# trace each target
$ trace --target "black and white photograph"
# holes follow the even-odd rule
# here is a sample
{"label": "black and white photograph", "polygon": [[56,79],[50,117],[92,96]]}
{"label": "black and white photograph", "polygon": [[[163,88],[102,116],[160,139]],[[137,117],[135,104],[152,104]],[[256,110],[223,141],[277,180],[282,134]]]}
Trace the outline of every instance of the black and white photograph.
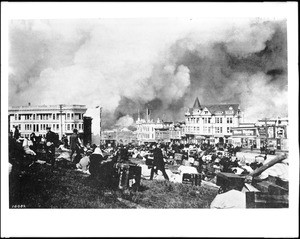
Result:
{"label": "black and white photograph", "polygon": [[6,227],[4,236],[174,236],[264,236],[295,237],[299,233],[297,213],[299,204],[298,85],[298,19],[297,3],[145,3],[28,3],[6,3],[2,8],[1,45],[1,207],[4,211],[1,215]]}

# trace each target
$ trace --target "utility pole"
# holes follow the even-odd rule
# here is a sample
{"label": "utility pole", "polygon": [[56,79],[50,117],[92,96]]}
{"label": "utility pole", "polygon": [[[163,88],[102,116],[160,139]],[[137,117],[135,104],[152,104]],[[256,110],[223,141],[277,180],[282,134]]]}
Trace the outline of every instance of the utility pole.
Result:
{"label": "utility pole", "polygon": [[60,138],[62,138],[63,134],[62,120],[62,104],[59,105],[60,109],[60,122],[61,136]]}
{"label": "utility pole", "polygon": [[100,107],[100,132],[99,137],[100,135],[100,139],[99,142],[100,140],[99,145],[100,147],[101,143],[101,129],[102,115],[102,107]]}
{"label": "utility pole", "polygon": [[264,122],[265,134],[266,135],[265,138],[266,136],[265,141],[264,147],[266,151],[267,150],[268,140],[269,136],[268,138],[268,127],[267,122],[268,118],[265,117],[263,120]]}
{"label": "utility pole", "polygon": [[148,108],[146,108],[146,122],[148,122]]}
{"label": "utility pole", "polygon": [[265,120],[265,124],[266,138],[266,146],[265,144],[266,148],[268,144],[268,129],[267,122],[267,118],[263,119]]}

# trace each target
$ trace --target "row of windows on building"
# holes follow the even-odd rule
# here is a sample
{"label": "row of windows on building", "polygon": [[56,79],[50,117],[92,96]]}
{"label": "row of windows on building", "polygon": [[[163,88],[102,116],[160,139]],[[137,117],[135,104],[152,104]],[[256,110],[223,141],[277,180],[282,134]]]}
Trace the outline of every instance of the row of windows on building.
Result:
{"label": "row of windows on building", "polygon": [[151,132],[150,131],[152,132],[155,131],[155,128],[146,126],[142,126],[138,129],[141,131]]}
{"label": "row of windows on building", "polygon": [[[53,131],[57,131],[60,130],[60,125],[58,124],[24,124],[24,129],[20,126],[23,126],[20,124],[18,125],[13,125],[13,127],[18,126],[19,130],[32,131],[37,132],[41,131],[46,130],[46,129],[49,125]],[[83,128],[83,124],[80,123],[76,124],[64,124],[66,132],[74,129],[75,128],[79,130],[82,130]]]}
{"label": "row of windows on building", "polygon": [[148,134],[140,133],[142,134],[138,134],[138,138],[143,139],[151,139],[149,138],[153,139],[154,138],[154,134]]}
{"label": "row of windows on building", "polygon": [[173,136],[179,136],[181,132],[179,131],[170,131],[170,135]]}
{"label": "row of windows on building", "polygon": [[[196,132],[200,133],[200,127],[198,127],[186,126],[186,133],[192,132]],[[213,133],[212,131],[212,127],[203,126],[203,133],[205,134],[209,133],[207,134]],[[214,127],[215,131],[215,133],[223,133],[223,127]],[[227,133],[231,133],[231,127],[227,127],[226,130],[227,128]]]}
{"label": "row of windows on building", "polygon": [[[15,120],[21,120],[21,116],[23,115],[25,120],[59,120],[59,113],[56,113],[52,114],[14,114]],[[65,119],[68,120],[79,120],[83,119],[83,114],[79,113],[67,113]]]}
{"label": "row of windows on building", "polygon": [[[187,122],[190,123],[200,123],[200,119],[202,118],[187,118]],[[215,117],[215,123],[218,124],[220,123],[221,125],[223,122],[223,117]],[[211,120],[211,118],[203,118],[203,124],[208,124],[212,123]],[[227,119],[227,123],[229,124],[233,123],[233,119],[234,118],[230,117],[225,118]]]}

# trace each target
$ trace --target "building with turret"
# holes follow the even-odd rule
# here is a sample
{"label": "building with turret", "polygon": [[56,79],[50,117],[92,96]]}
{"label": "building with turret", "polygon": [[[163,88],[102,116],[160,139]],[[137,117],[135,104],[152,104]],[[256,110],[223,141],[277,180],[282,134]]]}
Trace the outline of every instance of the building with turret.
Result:
{"label": "building with turret", "polygon": [[185,115],[185,135],[187,142],[194,143],[202,143],[204,142],[212,144],[220,143],[221,144],[228,143],[232,143],[232,127],[238,127],[241,121],[241,112],[239,104],[223,104],[205,105],[201,105],[199,99],[197,97],[192,108],[187,108]]}

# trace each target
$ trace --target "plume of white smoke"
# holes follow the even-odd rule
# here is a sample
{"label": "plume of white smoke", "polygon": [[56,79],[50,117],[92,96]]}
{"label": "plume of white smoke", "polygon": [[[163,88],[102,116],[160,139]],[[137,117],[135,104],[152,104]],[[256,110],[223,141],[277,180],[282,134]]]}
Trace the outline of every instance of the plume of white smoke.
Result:
{"label": "plume of white smoke", "polygon": [[[265,69],[258,63],[250,67],[248,65],[253,61],[251,57],[255,54],[263,51],[267,43],[271,41],[275,31],[275,25],[271,22],[236,19],[224,21],[219,19],[196,20],[162,19],[108,19],[104,20],[72,20],[12,21],[10,28],[10,51],[9,62],[11,71],[9,78],[9,105],[21,105],[25,102],[36,104],[85,104],[89,107],[100,105],[106,110],[112,112],[120,106],[120,101],[125,97],[132,100],[139,106],[158,99],[160,103],[155,110],[168,114],[171,110],[176,115],[183,117],[182,106],[189,106],[198,95],[203,103],[219,103],[229,99],[234,103],[240,103],[249,117],[267,112],[267,106],[272,104],[276,114],[286,107],[286,101],[281,96],[286,96],[288,90],[278,88],[278,84],[273,84]],[[263,99],[261,90],[274,93]],[[232,57],[241,62],[239,66],[230,62]],[[266,65],[272,66],[276,60],[269,61],[265,59]],[[260,104],[254,104],[259,98]],[[188,58],[187,54],[191,55],[192,59]],[[283,76],[283,82],[287,79]],[[272,50],[276,52],[276,47]]]}
{"label": "plume of white smoke", "polygon": [[134,121],[135,122],[133,118],[131,116],[127,115],[126,115],[122,117],[117,120],[116,125],[117,126],[122,128],[127,127],[134,125]]}
{"label": "plume of white smoke", "polygon": [[265,73],[260,72],[252,75],[244,74],[240,74],[236,75],[236,85],[230,86],[233,87],[232,91],[234,90],[241,95],[241,106],[244,110],[244,117],[247,121],[254,122],[258,119],[261,119],[267,116],[275,118],[278,116],[282,117],[287,116],[287,89],[281,89],[273,85],[268,83],[271,77],[264,74]]}
{"label": "plume of white smoke", "polygon": [[[149,80],[152,76],[154,63],[162,60],[160,54],[165,49],[165,45],[175,33],[169,32],[169,37],[163,36],[164,27],[160,27],[151,21],[145,21],[147,32],[142,26],[133,21],[107,21],[105,25],[101,21],[96,24],[89,24],[87,29],[82,26],[82,22],[77,29],[74,21],[59,25],[60,21],[16,21],[11,24],[11,56],[10,61],[13,68],[13,72],[10,78],[10,104],[17,104],[30,100],[33,104],[78,103],[90,105],[96,105],[100,102],[102,106],[113,111],[117,106],[121,96],[133,98],[142,96],[145,101],[154,99],[160,91],[159,86],[163,84],[164,78],[158,75],[153,82]],[[172,98],[182,94],[188,79],[188,70],[182,66],[174,70],[174,77],[167,71],[161,73],[167,75],[169,84],[174,78],[173,91],[168,95]],[[26,48],[20,47],[24,42],[29,44]],[[37,71],[34,75],[27,72]],[[177,87],[182,80],[183,86]],[[67,46],[73,42],[73,48]],[[26,36],[21,41],[22,34]],[[24,61],[27,56],[30,60]],[[147,92],[143,96],[141,92]]]}

